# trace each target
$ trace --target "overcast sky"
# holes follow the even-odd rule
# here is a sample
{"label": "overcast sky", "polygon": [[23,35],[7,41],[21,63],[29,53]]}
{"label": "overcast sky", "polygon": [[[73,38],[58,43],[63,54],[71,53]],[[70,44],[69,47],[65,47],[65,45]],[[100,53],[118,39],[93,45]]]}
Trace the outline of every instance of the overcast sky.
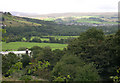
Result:
{"label": "overcast sky", "polygon": [[21,12],[28,13],[34,13],[41,14],[56,13],[60,13],[75,12],[117,12],[118,10],[118,4],[119,0],[1,0],[0,3],[0,11],[5,11],[3,12],[8,11],[6,12],[11,11]]}

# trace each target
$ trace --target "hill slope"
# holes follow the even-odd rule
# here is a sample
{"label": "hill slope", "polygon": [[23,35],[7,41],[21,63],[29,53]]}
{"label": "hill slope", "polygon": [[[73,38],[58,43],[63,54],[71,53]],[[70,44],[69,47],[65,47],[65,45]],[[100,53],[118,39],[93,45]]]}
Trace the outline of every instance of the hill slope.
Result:
{"label": "hill slope", "polygon": [[[5,36],[20,36],[24,37],[39,36],[52,35],[56,35],[69,36],[78,35],[82,32],[86,31],[89,28],[93,28],[93,25],[92,27],[90,26],[80,25],[82,26],[78,25],[70,25],[58,24],[52,21],[45,21],[37,19],[35,19],[24,17],[13,16],[9,13],[3,13],[3,29],[4,27],[7,31],[7,35],[6,33]],[[115,26],[98,26],[94,28],[96,28],[103,29],[106,34],[114,33],[117,29],[117,27]]]}

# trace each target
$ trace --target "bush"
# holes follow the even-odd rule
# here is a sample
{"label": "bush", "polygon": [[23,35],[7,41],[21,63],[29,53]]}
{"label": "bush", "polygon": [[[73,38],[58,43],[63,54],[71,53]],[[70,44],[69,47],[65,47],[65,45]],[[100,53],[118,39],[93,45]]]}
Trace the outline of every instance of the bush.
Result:
{"label": "bush", "polygon": [[34,40],[33,38],[31,42],[37,42],[41,43],[42,42],[41,39],[37,38],[34,38]]}
{"label": "bush", "polygon": [[32,77],[28,75],[26,75],[22,76],[19,80],[24,80],[25,81],[32,80]]}
{"label": "bush", "polygon": [[13,53],[9,53],[8,55],[2,56],[2,71],[3,75],[7,75],[6,74],[8,71],[12,66],[13,65],[19,61],[20,59],[18,56]]}
{"label": "bush", "polygon": [[31,60],[30,56],[29,56],[25,54],[26,55],[22,55],[22,57],[21,61],[23,65],[24,69],[28,64],[29,66],[29,63]]}
{"label": "bush", "polygon": [[74,81],[99,81],[100,77],[101,76],[99,76],[97,71],[92,63],[88,64],[87,64],[82,67],[78,67],[77,70],[77,74],[76,72],[75,77]]}

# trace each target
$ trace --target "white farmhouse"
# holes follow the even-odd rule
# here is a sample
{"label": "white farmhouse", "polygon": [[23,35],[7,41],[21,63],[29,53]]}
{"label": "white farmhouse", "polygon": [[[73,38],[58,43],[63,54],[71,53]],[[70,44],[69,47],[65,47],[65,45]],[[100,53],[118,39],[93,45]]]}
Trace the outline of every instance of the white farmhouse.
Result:
{"label": "white farmhouse", "polygon": [[31,50],[27,50],[29,51],[4,51],[0,52],[1,55],[7,55],[5,54],[13,53],[17,55],[17,56],[21,56],[23,54],[28,54],[28,56],[31,56],[32,54]]}

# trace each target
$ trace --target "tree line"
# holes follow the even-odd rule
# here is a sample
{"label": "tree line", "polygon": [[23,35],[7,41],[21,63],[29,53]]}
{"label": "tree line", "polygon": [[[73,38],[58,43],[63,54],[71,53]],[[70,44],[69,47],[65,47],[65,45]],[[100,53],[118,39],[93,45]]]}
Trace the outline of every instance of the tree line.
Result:
{"label": "tree line", "polygon": [[28,37],[24,39],[22,36],[18,37],[19,36],[11,36],[8,38],[7,36],[6,40],[2,40],[7,43],[14,42],[30,42],[43,43],[54,43],[67,44],[73,39],[75,38],[71,38],[71,37],[66,39],[62,38],[61,39],[57,39],[54,37],[47,37],[48,40],[41,40],[41,38],[47,38],[45,37],[36,37],[32,39],[30,38],[32,37]]}

